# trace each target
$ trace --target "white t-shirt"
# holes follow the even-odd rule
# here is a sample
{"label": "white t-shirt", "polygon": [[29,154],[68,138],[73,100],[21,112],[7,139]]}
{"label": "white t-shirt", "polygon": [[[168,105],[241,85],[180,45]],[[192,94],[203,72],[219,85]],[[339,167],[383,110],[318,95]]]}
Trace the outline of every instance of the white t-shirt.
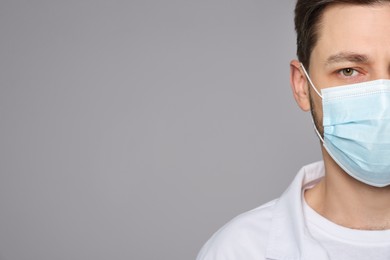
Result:
{"label": "white t-shirt", "polygon": [[310,207],[302,195],[304,216],[306,220],[308,230],[315,240],[318,241],[328,254],[330,259],[335,260],[383,260],[390,259],[390,230],[375,231],[359,230],[347,228],[334,223],[322,216]]}

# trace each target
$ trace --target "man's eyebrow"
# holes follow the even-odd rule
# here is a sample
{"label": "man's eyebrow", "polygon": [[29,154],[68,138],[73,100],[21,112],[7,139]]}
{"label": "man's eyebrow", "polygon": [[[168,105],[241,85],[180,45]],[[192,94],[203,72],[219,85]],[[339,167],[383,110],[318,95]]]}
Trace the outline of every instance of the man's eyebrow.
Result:
{"label": "man's eyebrow", "polygon": [[368,63],[369,58],[365,55],[360,54],[352,52],[340,52],[340,53],[333,55],[330,56],[326,61],[326,65],[330,65],[335,63],[344,62],[363,63]]}

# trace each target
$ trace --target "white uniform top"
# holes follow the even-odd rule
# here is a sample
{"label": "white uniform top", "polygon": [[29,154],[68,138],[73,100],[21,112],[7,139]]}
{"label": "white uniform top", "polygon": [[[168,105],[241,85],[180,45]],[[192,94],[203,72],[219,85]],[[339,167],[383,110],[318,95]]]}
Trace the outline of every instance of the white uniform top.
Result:
{"label": "white uniform top", "polygon": [[[228,223],[215,233],[203,247],[198,255],[197,260],[261,260],[265,259],[282,260],[324,260],[333,259],[332,255],[337,254],[336,252],[328,253],[328,247],[331,244],[323,244],[324,240],[316,230],[315,235],[315,239],[311,233],[314,227],[310,223],[310,231],[305,220],[305,214],[308,210],[304,210],[304,203],[302,203],[302,191],[304,186],[307,187],[316,182],[324,176],[324,166],[322,161],[305,166],[300,170],[290,186],[282,195],[279,199],[274,200],[246,213],[240,215]],[[366,234],[370,235],[372,231],[364,231],[352,230],[359,232],[363,236]],[[378,233],[387,232],[387,238],[389,238],[389,231],[377,231]],[[390,257],[372,258],[370,259],[390,259]],[[361,259],[369,259],[371,256],[367,257]],[[345,257],[340,259],[347,260]]]}

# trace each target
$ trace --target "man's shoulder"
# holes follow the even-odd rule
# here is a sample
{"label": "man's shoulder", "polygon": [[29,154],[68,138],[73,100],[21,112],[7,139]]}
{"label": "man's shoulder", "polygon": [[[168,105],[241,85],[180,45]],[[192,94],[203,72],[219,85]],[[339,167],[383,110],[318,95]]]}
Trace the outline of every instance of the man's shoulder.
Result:
{"label": "man's shoulder", "polygon": [[272,214],[274,206],[277,200],[273,200],[259,207],[244,213],[236,217],[226,224],[214,234],[204,246],[198,256],[197,260],[242,259],[262,259],[264,255],[268,236],[272,220]]}
{"label": "man's shoulder", "polygon": [[238,216],[229,222],[213,235],[203,247],[198,256],[197,260],[234,260],[241,259],[250,260],[254,259],[258,260],[265,259],[265,254],[273,259],[276,257],[283,259],[298,259],[302,249],[300,246],[304,242],[300,240],[304,235],[305,224],[302,209],[302,189],[304,185],[310,185],[318,181],[324,174],[324,167],[322,162],[317,162],[306,166],[301,169],[295,177],[293,181],[283,194],[279,198]]}

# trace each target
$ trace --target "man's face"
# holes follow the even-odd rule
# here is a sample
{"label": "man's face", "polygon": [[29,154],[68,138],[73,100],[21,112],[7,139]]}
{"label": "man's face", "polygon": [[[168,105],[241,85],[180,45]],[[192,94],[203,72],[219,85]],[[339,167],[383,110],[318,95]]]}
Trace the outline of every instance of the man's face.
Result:
{"label": "man's face", "polygon": [[[311,79],[318,90],[325,88],[368,81],[378,79],[390,79],[390,3],[386,4],[379,4],[371,6],[349,5],[339,4],[328,7],[325,11],[321,20],[318,35],[318,40],[311,54],[309,71]],[[322,111],[321,98],[313,91],[311,91],[312,103],[312,109],[314,113],[321,133],[322,133]]]}

